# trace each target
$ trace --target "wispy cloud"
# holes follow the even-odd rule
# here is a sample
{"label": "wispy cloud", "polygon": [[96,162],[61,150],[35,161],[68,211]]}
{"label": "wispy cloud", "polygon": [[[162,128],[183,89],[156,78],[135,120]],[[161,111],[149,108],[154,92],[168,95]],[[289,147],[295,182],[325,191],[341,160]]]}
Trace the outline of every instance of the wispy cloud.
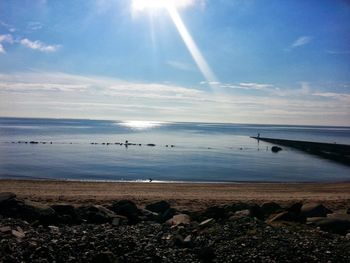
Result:
{"label": "wispy cloud", "polygon": [[35,21],[31,21],[33,22],[29,22],[27,25],[27,26],[26,30],[31,32],[36,31],[42,28],[43,26],[43,24],[39,22]]}
{"label": "wispy cloud", "polygon": [[51,52],[55,52],[62,46],[58,45],[47,45],[40,41],[36,40],[37,41],[32,41],[26,38],[24,38],[20,40],[20,44],[21,44],[26,47],[31,49],[49,53]]}
{"label": "wispy cloud", "polygon": [[34,41],[29,40],[28,38],[24,38],[20,40],[15,40],[13,36],[10,34],[3,34],[5,35],[0,35],[0,53],[6,53],[4,46],[2,43],[14,44],[18,43],[28,48],[42,52],[49,53],[58,51],[61,46],[62,45],[48,45],[38,40]]}
{"label": "wispy cloud", "polygon": [[16,31],[16,28],[15,27],[0,20],[0,26],[4,27],[6,29],[10,32],[12,33]]}
{"label": "wispy cloud", "polygon": [[294,48],[298,47],[303,46],[311,42],[314,39],[310,36],[301,36],[299,37],[292,43],[290,47],[293,48]]}
{"label": "wispy cloud", "polygon": [[[237,89],[244,90],[261,90],[259,91],[266,90],[274,89],[276,88],[274,85],[270,84],[261,83],[251,82],[231,83],[229,83],[213,82],[209,84],[216,86],[214,87],[219,88]],[[201,85],[208,85],[209,83],[205,81],[200,82]]]}
{"label": "wispy cloud", "polygon": [[269,88],[271,88],[274,86],[270,84],[255,83],[249,82],[251,83],[239,83],[239,86],[245,88],[250,89],[261,90]]}
{"label": "wispy cloud", "polygon": [[12,35],[8,34],[4,34],[6,35],[0,35],[0,53],[6,53],[5,49],[2,43],[13,43],[13,40]]}
{"label": "wispy cloud", "polygon": [[170,60],[165,63],[172,67],[179,70],[186,71],[193,71],[196,69],[191,65],[189,64],[184,62],[172,60]]}
{"label": "wispy cloud", "polygon": [[338,100],[345,101],[349,103],[350,103],[350,94],[342,93],[326,92],[316,92],[318,93],[314,93],[311,95],[324,97],[326,98],[330,98]]}
{"label": "wispy cloud", "polygon": [[350,54],[350,50],[326,50],[326,53],[334,55],[348,55]]}

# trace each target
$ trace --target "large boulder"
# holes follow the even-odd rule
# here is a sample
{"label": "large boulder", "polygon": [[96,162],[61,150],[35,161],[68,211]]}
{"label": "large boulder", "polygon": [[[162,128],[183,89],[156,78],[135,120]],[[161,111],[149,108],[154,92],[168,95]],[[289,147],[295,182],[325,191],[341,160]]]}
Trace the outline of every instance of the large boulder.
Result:
{"label": "large boulder", "polygon": [[14,193],[8,192],[4,192],[0,193],[0,205],[4,202],[6,202],[15,198],[16,198],[16,195]]}
{"label": "large boulder", "polygon": [[58,222],[62,224],[75,224],[80,223],[80,220],[74,206],[73,206],[69,204],[54,204],[56,205],[51,205],[51,208],[54,209],[58,217]]}
{"label": "large boulder", "polygon": [[303,206],[303,203],[301,202],[296,202],[298,203],[294,203],[287,208],[287,212],[288,211],[294,214],[300,214],[302,206]]}
{"label": "large boulder", "polygon": [[261,209],[265,216],[267,217],[274,213],[278,212],[278,211],[282,210],[281,206],[278,204],[274,202],[266,202],[261,205]]}
{"label": "large boulder", "polygon": [[150,211],[157,213],[163,213],[167,211],[170,207],[170,204],[168,202],[164,201],[158,201],[160,202],[156,202],[148,205],[147,204],[145,208]]}
{"label": "large boulder", "polygon": [[263,220],[264,218],[264,213],[260,206],[256,204],[252,205],[249,209],[249,215],[250,217],[254,217],[258,219]]}
{"label": "large boulder", "polygon": [[217,220],[220,219],[225,219],[227,216],[226,209],[224,207],[218,206],[211,206],[213,207],[208,207],[202,214],[203,217],[206,218],[213,218]]}
{"label": "large boulder", "polygon": [[0,214],[6,217],[19,218],[26,220],[30,222],[37,221],[37,219],[40,223],[45,225],[57,223],[57,215],[55,211],[50,207],[46,205],[41,203],[24,200],[18,200],[14,194],[8,193],[3,193],[0,198]]}
{"label": "large boulder", "polygon": [[333,212],[321,204],[309,203],[308,203],[309,204],[304,204],[301,209],[301,215],[305,216],[306,217],[326,217],[328,213],[329,214]]}
{"label": "large boulder", "polygon": [[135,224],[139,222],[139,211],[136,205],[136,204],[131,201],[127,200],[119,200],[121,201],[114,202],[111,207],[110,209],[119,215],[125,216],[128,218],[129,222],[129,224]]}
{"label": "large boulder", "polygon": [[279,213],[271,215],[267,220],[267,221],[269,224],[273,224],[277,222],[301,223],[305,223],[306,220],[305,217],[304,217],[299,214],[294,213],[289,211],[284,211]]}
{"label": "large boulder", "polygon": [[164,213],[159,214],[157,222],[158,221],[159,223],[163,223],[168,220],[172,218],[176,213],[177,212],[176,209],[172,208],[167,209]]}
{"label": "large boulder", "polygon": [[338,234],[345,235],[350,231],[350,218],[344,217],[344,215],[333,215],[330,217],[318,217],[308,218],[308,223],[315,226],[320,228],[322,230]]}
{"label": "large boulder", "polygon": [[110,210],[100,205],[88,205],[86,206],[82,206],[76,209],[79,218],[87,222],[88,223],[96,223],[94,224],[108,223],[112,222],[112,221],[115,216],[115,214]]}

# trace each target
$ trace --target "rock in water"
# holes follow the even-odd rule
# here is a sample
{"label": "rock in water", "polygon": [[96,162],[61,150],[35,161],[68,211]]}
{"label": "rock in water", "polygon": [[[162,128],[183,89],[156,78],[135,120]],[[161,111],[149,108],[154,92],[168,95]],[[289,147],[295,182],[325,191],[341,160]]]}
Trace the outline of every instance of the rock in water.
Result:
{"label": "rock in water", "polygon": [[282,148],[278,146],[273,146],[272,148],[271,146],[271,151],[275,153],[277,153],[282,150]]}

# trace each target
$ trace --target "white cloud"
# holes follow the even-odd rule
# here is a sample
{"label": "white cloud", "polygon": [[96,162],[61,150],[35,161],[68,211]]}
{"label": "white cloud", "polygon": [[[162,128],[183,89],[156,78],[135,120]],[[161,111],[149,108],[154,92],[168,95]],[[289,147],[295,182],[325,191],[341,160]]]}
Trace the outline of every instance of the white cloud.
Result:
{"label": "white cloud", "polygon": [[4,42],[13,43],[13,39],[12,35],[8,34],[4,34],[6,35],[0,35],[0,43]]}
{"label": "white cloud", "polygon": [[[49,117],[64,118],[130,119],[164,121],[238,122],[247,123],[321,124],[330,125],[349,125],[350,103],[343,98],[349,98],[350,94],[329,92],[321,92],[312,89],[308,83],[301,83],[300,88],[292,89],[279,89],[284,94],[275,94],[276,89],[274,85],[261,83],[247,82],[239,83],[235,86],[246,89],[252,89],[252,92],[246,93],[239,92],[233,89],[229,92],[222,92],[226,89],[214,91],[192,88],[177,85],[160,83],[146,83],[94,76],[81,76],[55,72],[46,72],[34,71],[24,73],[0,74],[0,111],[3,116]],[[258,89],[264,89],[257,97],[253,91]]]}
{"label": "white cloud", "polygon": [[292,49],[293,48],[294,48],[302,46],[307,44],[311,42],[313,38],[309,36],[302,36],[298,38],[291,44]]}
{"label": "white cloud", "polygon": [[34,41],[32,41],[26,38],[20,40],[20,44],[21,44],[26,47],[31,49],[49,53],[51,52],[55,52],[62,46],[58,45],[47,45],[38,40]]}
{"label": "white cloud", "polygon": [[0,44],[0,53],[6,53],[6,52],[2,44]]}

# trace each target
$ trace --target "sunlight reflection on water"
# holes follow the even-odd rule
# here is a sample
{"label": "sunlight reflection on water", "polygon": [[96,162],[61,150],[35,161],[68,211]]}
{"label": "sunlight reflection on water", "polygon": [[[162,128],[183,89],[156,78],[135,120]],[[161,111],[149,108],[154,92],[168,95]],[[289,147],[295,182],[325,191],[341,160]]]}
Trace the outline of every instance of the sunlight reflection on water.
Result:
{"label": "sunlight reflection on water", "polygon": [[136,130],[145,130],[153,128],[158,127],[164,124],[164,122],[146,121],[125,121],[117,124],[120,125]]}

